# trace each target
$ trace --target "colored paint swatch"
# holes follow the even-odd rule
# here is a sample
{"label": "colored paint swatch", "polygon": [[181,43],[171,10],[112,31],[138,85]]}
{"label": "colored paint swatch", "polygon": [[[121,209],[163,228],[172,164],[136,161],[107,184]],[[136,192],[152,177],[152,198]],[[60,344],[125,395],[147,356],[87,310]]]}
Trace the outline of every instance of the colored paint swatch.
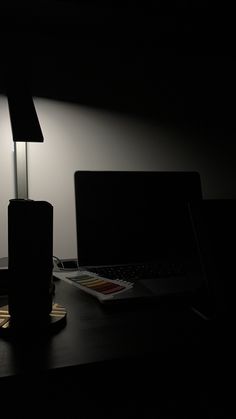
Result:
{"label": "colored paint swatch", "polygon": [[77,282],[82,286],[103,294],[108,294],[123,290],[126,288],[122,285],[117,284],[110,281],[97,278],[93,279],[94,280],[86,279],[82,280],[80,279],[75,282]]}
{"label": "colored paint swatch", "polygon": [[75,275],[70,275],[65,278],[82,290],[96,297],[101,301],[105,300],[110,299],[116,294],[127,290],[133,287],[133,283],[117,279],[115,280],[107,279],[99,276],[95,274],[92,274],[88,271],[81,271]]}

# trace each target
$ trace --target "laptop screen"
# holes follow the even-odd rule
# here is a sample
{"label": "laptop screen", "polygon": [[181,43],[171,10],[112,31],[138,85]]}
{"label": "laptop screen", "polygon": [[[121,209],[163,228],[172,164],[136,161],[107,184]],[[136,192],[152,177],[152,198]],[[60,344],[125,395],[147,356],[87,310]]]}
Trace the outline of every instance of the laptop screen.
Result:
{"label": "laptop screen", "polygon": [[75,176],[75,190],[78,260],[80,266],[147,262],[165,258],[174,257],[178,258],[181,253],[190,254],[193,249],[193,240],[188,211],[187,201],[202,198],[199,174],[195,172],[160,172],[116,171],[76,171]]}

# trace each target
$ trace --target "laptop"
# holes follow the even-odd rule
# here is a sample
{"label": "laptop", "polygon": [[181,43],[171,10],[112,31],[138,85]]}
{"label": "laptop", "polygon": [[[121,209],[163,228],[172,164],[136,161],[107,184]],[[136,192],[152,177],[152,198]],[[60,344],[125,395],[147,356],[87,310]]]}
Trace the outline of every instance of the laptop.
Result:
{"label": "laptop", "polygon": [[204,280],[203,268],[189,209],[189,201],[202,199],[201,183],[199,173],[195,172],[128,171],[89,171],[77,170],[74,175],[78,262],[79,270],[93,273],[104,278],[116,279],[130,282],[133,286],[124,292],[119,292],[103,302],[123,301],[133,299],[147,299],[168,296],[187,296],[191,295],[201,288]]}
{"label": "laptop", "polygon": [[[235,275],[235,252],[236,222],[235,218],[236,210],[236,199],[232,198],[211,198],[196,202],[191,202],[191,211],[199,244],[203,258],[210,298],[210,306],[208,301],[208,308],[218,320],[226,320],[228,326],[235,321],[235,296],[236,292]],[[205,310],[204,301],[198,301],[198,306],[200,310]]]}

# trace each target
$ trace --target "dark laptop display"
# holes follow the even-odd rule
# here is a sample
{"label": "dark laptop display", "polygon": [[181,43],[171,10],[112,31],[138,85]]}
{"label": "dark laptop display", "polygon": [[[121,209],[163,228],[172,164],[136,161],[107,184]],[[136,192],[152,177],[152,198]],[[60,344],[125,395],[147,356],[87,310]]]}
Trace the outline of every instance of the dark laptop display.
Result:
{"label": "dark laptop display", "polygon": [[138,281],[150,290],[162,294],[187,290],[195,289],[202,280],[201,266],[195,236],[189,211],[189,201],[198,200],[202,198],[201,186],[199,174],[195,172],[181,172],[107,171],[76,171],[75,176],[75,188],[78,258],[79,266],[107,277]]}

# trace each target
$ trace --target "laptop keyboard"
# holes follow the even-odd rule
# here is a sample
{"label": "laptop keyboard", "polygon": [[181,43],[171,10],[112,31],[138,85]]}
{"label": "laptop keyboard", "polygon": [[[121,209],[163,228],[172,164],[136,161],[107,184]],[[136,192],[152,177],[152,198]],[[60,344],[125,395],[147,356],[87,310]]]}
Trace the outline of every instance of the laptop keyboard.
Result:
{"label": "laptop keyboard", "polygon": [[174,263],[168,264],[137,264],[110,266],[97,267],[89,268],[89,271],[93,272],[101,276],[109,279],[134,280],[140,279],[164,277],[175,276],[179,276],[184,274],[184,267],[180,264]]}

